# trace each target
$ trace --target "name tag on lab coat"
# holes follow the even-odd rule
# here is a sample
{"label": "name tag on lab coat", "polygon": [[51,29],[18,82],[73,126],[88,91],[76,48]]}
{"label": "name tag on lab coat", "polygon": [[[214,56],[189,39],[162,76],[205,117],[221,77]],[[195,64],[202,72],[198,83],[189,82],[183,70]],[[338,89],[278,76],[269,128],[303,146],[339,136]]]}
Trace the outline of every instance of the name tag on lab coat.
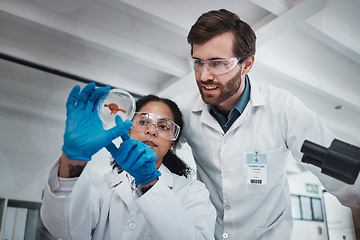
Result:
{"label": "name tag on lab coat", "polygon": [[247,167],[247,183],[249,184],[262,185],[266,185],[267,183],[267,158],[266,154],[254,154],[248,153],[247,155],[246,153]]}

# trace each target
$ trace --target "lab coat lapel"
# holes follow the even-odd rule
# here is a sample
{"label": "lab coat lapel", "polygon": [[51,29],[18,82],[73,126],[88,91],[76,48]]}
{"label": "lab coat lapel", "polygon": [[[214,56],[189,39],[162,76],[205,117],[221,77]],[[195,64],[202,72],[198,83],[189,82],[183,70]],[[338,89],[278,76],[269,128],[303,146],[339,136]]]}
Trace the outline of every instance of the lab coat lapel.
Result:
{"label": "lab coat lapel", "polygon": [[240,126],[245,120],[248,116],[248,115],[252,113],[253,108],[256,107],[260,106],[265,105],[265,101],[264,98],[261,93],[258,83],[257,83],[254,81],[250,80],[250,84],[251,88],[250,93],[250,99],[244,110],[240,116],[233,124],[227,133],[228,133]]}
{"label": "lab coat lapel", "polygon": [[133,192],[131,188],[131,182],[132,178],[129,175],[129,174],[124,171],[121,174],[113,173],[113,177],[110,184],[111,188],[114,188],[114,192],[122,199],[127,206],[129,210],[130,209],[133,203]]}
{"label": "lab coat lapel", "polygon": [[210,114],[209,109],[209,105],[203,102],[202,98],[201,100],[201,95],[199,95],[193,107],[192,112],[201,112],[201,114],[200,121],[205,124],[217,131],[223,134],[224,133],[220,125],[214,117]]}
{"label": "lab coat lapel", "polygon": [[[134,203],[134,199],[133,192],[131,188],[131,182],[133,179],[129,174],[124,171],[122,173],[118,174],[114,172],[113,172],[109,175],[107,177],[108,182],[110,182],[110,188],[114,188],[114,192],[119,196],[126,205],[129,211]],[[172,174],[168,169],[167,167],[162,164],[159,169],[159,171],[163,174],[160,176],[160,180],[163,181],[171,190],[173,187],[173,178]]]}
{"label": "lab coat lapel", "polygon": [[250,102],[252,106],[260,106],[265,105],[265,100],[261,92],[259,84],[257,82],[250,79],[249,81],[250,81],[251,90],[250,91]]}
{"label": "lab coat lapel", "polygon": [[127,206],[129,210],[130,209],[133,203],[133,194],[131,188],[126,182],[122,182],[114,189],[117,194],[124,202]]}
{"label": "lab coat lapel", "polygon": [[168,168],[164,165],[162,164],[159,169],[160,173],[161,171],[161,176],[159,178],[160,181],[164,182],[169,188],[170,189],[172,189],[174,184],[174,180],[172,174]]}

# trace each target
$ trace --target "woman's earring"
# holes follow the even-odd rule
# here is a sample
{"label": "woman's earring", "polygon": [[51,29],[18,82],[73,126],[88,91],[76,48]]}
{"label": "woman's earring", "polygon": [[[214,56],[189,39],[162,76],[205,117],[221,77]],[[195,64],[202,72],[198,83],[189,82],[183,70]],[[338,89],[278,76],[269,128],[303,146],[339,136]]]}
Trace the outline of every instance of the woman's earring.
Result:
{"label": "woman's earring", "polygon": [[170,150],[173,151],[174,147],[171,147]]}

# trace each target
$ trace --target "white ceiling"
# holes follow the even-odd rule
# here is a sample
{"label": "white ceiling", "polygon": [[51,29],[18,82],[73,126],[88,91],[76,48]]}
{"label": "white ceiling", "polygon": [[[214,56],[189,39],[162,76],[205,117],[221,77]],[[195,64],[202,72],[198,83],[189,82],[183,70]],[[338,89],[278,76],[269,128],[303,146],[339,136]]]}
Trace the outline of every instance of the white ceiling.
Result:
{"label": "white ceiling", "polygon": [[[0,53],[8,55],[46,67],[115,87],[125,89],[137,96],[152,93],[172,98],[182,91],[196,90],[195,80],[187,62],[190,50],[186,37],[191,26],[202,13],[214,9],[226,8],[235,12],[253,27],[257,35],[257,45],[256,62],[249,76],[255,80],[269,82],[290,91],[316,112],[325,123],[337,134],[338,138],[360,147],[360,13],[360,0],[228,0],[224,1],[202,0],[53,0],[0,0]],[[3,115],[18,117],[30,112],[36,116],[35,110],[20,106],[16,99],[26,99],[27,103],[34,101],[49,101],[48,91],[61,89],[53,96],[51,108],[46,109],[52,113],[43,115],[63,123],[63,103],[69,90],[76,83],[64,79],[46,76],[15,65],[10,67],[6,61],[1,61],[0,72],[3,78],[18,75],[13,81],[1,80],[0,110]],[[1,152],[3,159],[9,157],[12,144],[1,135]],[[3,119],[0,127],[1,131],[9,130],[4,124],[10,124]],[[39,75],[46,80],[33,80]],[[61,137],[62,124],[57,132]],[[50,83],[50,79],[63,82]],[[44,85],[39,89],[32,89],[36,86]],[[61,110],[51,111],[59,106]]]}

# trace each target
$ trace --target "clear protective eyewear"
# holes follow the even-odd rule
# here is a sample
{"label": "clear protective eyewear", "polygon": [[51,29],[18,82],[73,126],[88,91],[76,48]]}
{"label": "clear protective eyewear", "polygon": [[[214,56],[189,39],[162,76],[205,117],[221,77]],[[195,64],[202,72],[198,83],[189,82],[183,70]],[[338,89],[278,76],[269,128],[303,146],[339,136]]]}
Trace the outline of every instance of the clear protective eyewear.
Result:
{"label": "clear protective eyewear", "polygon": [[204,61],[196,58],[189,57],[189,62],[191,67],[194,71],[196,73],[200,73],[204,70],[203,69],[205,65],[209,71],[210,72],[215,75],[219,75],[224,74],[232,70],[237,64],[241,59],[241,58],[234,57],[229,59],[213,59]]}
{"label": "clear protective eyewear", "polygon": [[133,118],[133,123],[132,130],[134,130],[140,132],[144,132],[149,129],[152,125],[154,125],[157,132],[160,137],[171,140],[173,141],[177,139],[178,136],[180,131],[180,127],[175,123],[169,119],[165,117],[160,116],[156,114],[151,113],[139,112],[135,112],[135,114]]}

